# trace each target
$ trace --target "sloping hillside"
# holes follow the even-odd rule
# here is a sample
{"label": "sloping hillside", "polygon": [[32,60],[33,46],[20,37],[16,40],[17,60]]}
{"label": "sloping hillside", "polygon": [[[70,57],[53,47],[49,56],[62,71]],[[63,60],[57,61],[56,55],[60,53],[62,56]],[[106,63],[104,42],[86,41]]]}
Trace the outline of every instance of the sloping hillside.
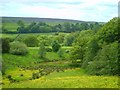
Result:
{"label": "sloping hillside", "polygon": [[[95,23],[94,21],[83,21],[77,20],[63,19],[49,18],[40,18],[26,17],[2,17],[2,21],[5,22],[17,22],[19,20],[23,20],[23,21],[28,23],[29,21],[29,23],[34,22],[52,22],[56,23],[57,21],[57,23],[68,22],[75,23],[80,22],[78,23],[82,22]],[[105,23],[103,22],[98,22],[101,23]]]}

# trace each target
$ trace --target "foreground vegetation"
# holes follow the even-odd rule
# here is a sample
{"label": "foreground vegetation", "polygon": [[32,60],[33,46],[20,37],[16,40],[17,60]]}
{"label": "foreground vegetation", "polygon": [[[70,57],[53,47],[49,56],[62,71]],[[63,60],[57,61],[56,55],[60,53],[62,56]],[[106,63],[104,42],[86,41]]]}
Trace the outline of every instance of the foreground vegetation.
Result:
{"label": "foreground vegetation", "polygon": [[23,83],[23,81],[15,83],[11,83],[10,85],[8,81],[8,84],[3,85],[3,88],[7,87],[10,88],[118,88],[118,78],[113,76],[89,76],[84,73],[81,69],[74,69],[72,70],[67,70],[64,72],[58,72],[60,73],[56,72],[52,73],[48,76],[44,76],[39,79],[33,80],[24,81]]}

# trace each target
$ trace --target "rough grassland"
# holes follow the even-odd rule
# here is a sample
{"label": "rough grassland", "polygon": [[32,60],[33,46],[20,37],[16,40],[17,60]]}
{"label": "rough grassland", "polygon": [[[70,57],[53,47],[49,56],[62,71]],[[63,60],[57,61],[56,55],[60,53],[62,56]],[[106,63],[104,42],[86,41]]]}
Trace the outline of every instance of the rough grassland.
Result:
{"label": "rough grassland", "polygon": [[71,70],[67,70],[64,72],[58,72],[60,73],[56,72],[49,74],[51,75],[41,77],[41,78],[33,80],[30,80],[22,82],[22,81],[20,82],[8,84],[3,85],[3,88],[118,88],[118,77],[114,76],[92,76],[84,75],[84,72],[82,70],[78,69],[75,69]]}
{"label": "rough grassland", "polygon": [[[3,88],[118,88],[118,77],[116,76],[90,76],[85,74],[84,70],[78,69],[67,70],[64,72],[54,72],[49,75],[41,77],[41,78],[33,80],[29,80],[29,79],[32,75],[33,72],[39,72],[36,70],[37,71],[33,70],[34,71],[29,70],[23,71],[25,70],[18,70],[20,69],[15,66],[20,65],[26,66],[30,65],[34,66],[41,65],[53,65],[60,66],[58,65],[64,66],[68,65],[69,62],[65,63],[67,61],[62,60],[55,62],[44,62],[36,64],[33,63],[37,61],[43,61],[39,58],[38,57],[38,48],[29,48],[30,50],[29,54],[26,56],[19,56],[8,54],[4,54],[3,57],[3,61],[4,59],[6,63],[8,66],[6,67],[10,69],[8,71],[7,69],[6,75],[12,75],[13,78],[20,81],[21,82],[17,82],[11,83],[10,82],[7,78],[3,77],[3,84],[4,82]],[[55,55],[55,53],[51,52],[51,54],[47,54],[48,56],[46,57],[49,57],[49,55],[55,56],[54,58],[56,59],[58,58],[57,54]],[[20,74],[24,74],[24,76],[22,77],[20,77]],[[65,48],[64,46],[63,50]],[[70,48],[69,46],[68,48]]]}

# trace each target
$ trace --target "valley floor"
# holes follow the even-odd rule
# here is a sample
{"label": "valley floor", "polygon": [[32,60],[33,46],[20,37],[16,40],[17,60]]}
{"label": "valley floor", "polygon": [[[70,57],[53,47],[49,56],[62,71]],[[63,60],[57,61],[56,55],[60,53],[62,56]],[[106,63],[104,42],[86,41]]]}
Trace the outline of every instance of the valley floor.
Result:
{"label": "valley floor", "polygon": [[[4,60],[6,64],[3,63],[4,66],[5,64],[7,69],[4,76],[3,77],[2,87],[5,88],[118,88],[118,77],[116,76],[95,76],[87,75],[85,71],[83,69],[70,67],[71,60],[66,60],[66,58],[62,60],[62,59],[58,57],[56,53],[51,52],[47,52],[47,53],[46,57],[49,58],[49,61],[45,61],[39,58],[38,59],[38,54],[37,49],[39,48],[29,48],[30,50],[29,54],[25,56],[19,56],[8,54],[3,54],[3,60]],[[66,50],[72,48],[70,47],[65,47]],[[66,53],[65,55],[68,59],[68,55]],[[39,76],[36,76],[37,75]]]}

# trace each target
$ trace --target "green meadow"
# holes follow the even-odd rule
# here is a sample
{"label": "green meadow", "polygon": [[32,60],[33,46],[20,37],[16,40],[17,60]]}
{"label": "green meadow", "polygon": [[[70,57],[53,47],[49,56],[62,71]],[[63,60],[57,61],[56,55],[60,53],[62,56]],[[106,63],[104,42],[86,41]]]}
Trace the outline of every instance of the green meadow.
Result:
{"label": "green meadow", "polygon": [[[112,76],[92,76],[86,75],[84,71],[80,69],[76,68],[77,69],[67,70],[63,71],[65,72],[54,72],[47,76],[44,76],[38,79],[34,80],[28,80],[15,83],[9,84],[9,81],[8,83],[6,79],[6,83],[7,84],[3,85],[3,89],[4,87],[13,88],[118,88],[118,77]],[[27,74],[25,74],[28,78],[30,73],[29,71],[28,71],[24,72]],[[13,72],[18,74],[20,73],[18,72]]]}

